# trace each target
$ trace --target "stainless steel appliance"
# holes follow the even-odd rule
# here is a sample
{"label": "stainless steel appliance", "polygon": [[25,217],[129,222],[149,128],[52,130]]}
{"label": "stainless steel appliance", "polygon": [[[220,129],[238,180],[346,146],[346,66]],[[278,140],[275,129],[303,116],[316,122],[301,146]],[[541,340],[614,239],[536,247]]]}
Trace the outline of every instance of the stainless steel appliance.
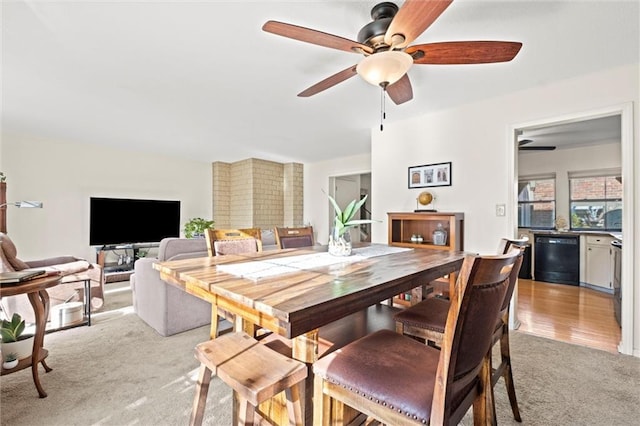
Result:
{"label": "stainless steel appliance", "polygon": [[617,239],[611,242],[613,261],[613,295],[614,315],[619,325],[621,325],[621,275],[622,241]]}

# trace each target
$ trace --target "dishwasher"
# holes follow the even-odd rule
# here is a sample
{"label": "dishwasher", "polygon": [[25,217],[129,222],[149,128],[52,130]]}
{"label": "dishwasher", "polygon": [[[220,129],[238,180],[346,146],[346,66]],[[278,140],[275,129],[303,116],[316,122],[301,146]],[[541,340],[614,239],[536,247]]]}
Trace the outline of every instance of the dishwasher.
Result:
{"label": "dishwasher", "polygon": [[578,236],[562,235],[534,235],[534,276],[536,281],[542,281],[556,283],[575,285],[579,285],[580,273],[580,245]]}

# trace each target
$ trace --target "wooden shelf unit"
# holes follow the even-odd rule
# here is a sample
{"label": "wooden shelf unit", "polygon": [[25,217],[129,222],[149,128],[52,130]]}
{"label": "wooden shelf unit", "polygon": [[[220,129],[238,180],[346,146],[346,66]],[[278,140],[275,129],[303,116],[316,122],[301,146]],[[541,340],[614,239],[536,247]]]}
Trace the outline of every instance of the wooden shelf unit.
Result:
{"label": "wooden shelf unit", "polygon": [[[390,212],[388,215],[388,244],[394,246],[417,248],[426,248],[455,251],[464,251],[463,243],[464,239],[463,231],[464,225],[464,213],[427,212],[415,213],[408,212],[404,213]],[[446,245],[437,245],[433,244],[433,233],[437,228],[439,223],[447,233]],[[411,236],[420,234],[424,238],[422,243],[411,242]]]}
{"label": "wooden shelf unit", "polygon": [[[395,246],[422,249],[424,248],[454,251],[464,251],[464,213],[454,212],[388,212],[388,245]],[[394,303],[405,306],[423,299],[434,290],[432,286],[423,285],[411,291],[408,301],[400,295],[394,298]],[[439,223],[448,234],[444,245],[433,245],[433,233],[437,228]],[[455,284],[456,274],[450,274],[447,280],[451,289]],[[420,243],[411,241],[411,236],[420,234],[424,240]]]}

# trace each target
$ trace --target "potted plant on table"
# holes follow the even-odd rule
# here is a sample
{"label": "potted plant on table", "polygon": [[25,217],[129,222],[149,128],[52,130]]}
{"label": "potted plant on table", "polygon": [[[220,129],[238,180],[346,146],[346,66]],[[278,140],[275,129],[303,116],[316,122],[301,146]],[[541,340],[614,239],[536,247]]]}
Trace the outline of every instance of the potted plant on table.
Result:
{"label": "potted plant on table", "polygon": [[352,251],[352,246],[348,229],[364,224],[369,224],[377,221],[364,219],[353,219],[357,212],[366,203],[367,195],[359,200],[352,200],[343,211],[339,206],[336,201],[332,196],[328,195],[330,201],[333,206],[335,213],[334,224],[329,237],[328,252],[333,255],[340,256],[349,256]]}
{"label": "potted plant on table", "polygon": [[190,219],[185,225],[184,228],[184,233],[186,238],[203,238],[205,230],[209,229],[214,227],[214,221],[201,218],[198,217]]}
{"label": "potted plant on table", "polygon": [[18,313],[14,313],[10,321],[4,319],[0,324],[0,328],[1,350],[3,354],[13,354],[17,355],[17,360],[27,358],[32,355],[34,335],[28,334],[23,334],[25,329],[25,322]]}

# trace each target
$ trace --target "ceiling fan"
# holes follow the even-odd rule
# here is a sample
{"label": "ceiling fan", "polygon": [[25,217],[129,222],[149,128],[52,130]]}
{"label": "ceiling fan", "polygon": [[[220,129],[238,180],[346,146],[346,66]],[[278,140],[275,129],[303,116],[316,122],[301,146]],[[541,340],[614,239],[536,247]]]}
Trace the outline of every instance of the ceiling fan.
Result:
{"label": "ceiling fan", "polygon": [[401,104],[413,99],[413,89],[407,73],[412,64],[474,64],[508,62],[516,56],[522,46],[521,42],[495,41],[455,41],[410,45],[411,42],[419,36],[440,16],[453,0],[406,0],[400,8],[392,2],[382,2],[373,7],[371,11],[372,21],[360,29],[356,41],[319,31],[291,24],[269,20],[261,28],[267,32],[305,42],[335,49],[365,55],[359,63],[341,71],[319,82],[299,93],[299,97],[308,97],[321,92],[358,74],[369,83],[379,86],[387,93],[394,103]]}
{"label": "ceiling fan", "polygon": [[523,139],[518,142],[518,149],[524,151],[548,151],[555,150],[557,146],[526,146],[526,145],[534,142],[533,140],[529,139]]}

